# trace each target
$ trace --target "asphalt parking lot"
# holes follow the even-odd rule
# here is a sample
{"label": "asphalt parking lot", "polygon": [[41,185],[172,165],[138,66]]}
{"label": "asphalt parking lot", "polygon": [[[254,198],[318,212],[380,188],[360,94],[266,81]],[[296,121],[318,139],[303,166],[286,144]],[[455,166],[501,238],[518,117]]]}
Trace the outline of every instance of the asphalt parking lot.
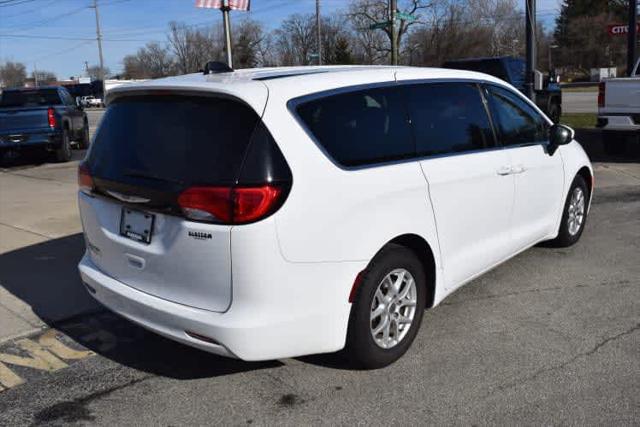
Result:
{"label": "asphalt parking lot", "polygon": [[92,424],[107,425],[142,424],[419,424],[551,424],[628,425],[640,423],[640,164],[624,159],[595,163],[597,192],[582,240],[571,249],[532,248],[465,287],[425,314],[421,330],[412,348],[398,363],[378,371],[349,371],[339,356],[325,355],[250,364],[210,355],[155,336],[102,309],[87,296],[75,269],[84,247],[75,199],[77,161],[84,153],[76,151],[74,162],[63,164],[34,164],[26,160],[0,169],[0,419],[0,425]]}

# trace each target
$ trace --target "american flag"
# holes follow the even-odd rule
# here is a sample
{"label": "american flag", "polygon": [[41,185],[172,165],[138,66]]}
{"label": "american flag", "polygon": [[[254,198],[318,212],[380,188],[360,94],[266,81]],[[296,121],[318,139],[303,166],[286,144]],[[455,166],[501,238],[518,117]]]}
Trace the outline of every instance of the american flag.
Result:
{"label": "american flag", "polygon": [[[248,11],[250,8],[250,0],[227,0],[226,2],[230,10],[237,10]],[[222,0],[196,0],[195,6],[199,8],[212,8],[219,9],[223,7],[224,1]]]}

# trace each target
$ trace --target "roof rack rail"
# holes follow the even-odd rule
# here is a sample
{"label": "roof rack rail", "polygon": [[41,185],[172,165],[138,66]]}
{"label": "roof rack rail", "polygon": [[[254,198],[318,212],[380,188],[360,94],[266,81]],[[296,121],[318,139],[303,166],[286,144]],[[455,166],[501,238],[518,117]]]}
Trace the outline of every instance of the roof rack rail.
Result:
{"label": "roof rack rail", "polygon": [[205,64],[203,72],[204,75],[221,73],[230,72],[234,72],[234,69],[230,67],[225,63],[216,61],[210,61]]}

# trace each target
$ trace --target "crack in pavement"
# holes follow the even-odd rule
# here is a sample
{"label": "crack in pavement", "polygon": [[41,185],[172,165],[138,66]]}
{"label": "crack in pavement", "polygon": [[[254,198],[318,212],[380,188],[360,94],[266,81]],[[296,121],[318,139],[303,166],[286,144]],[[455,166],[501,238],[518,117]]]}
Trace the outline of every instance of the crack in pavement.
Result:
{"label": "crack in pavement", "polygon": [[[560,286],[541,288],[528,289],[524,290],[499,294],[493,294],[482,296],[475,298],[467,298],[450,302],[445,301],[440,304],[442,306],[452,306],[462,304],[462,303],[480,301],[490,299],[496,299],[533,293],[550,292],[565,290],[606,286],[618,286],[623,288],[625,287],[636,286],[639,284],[633,284],[628,280],[618,280],[620,281],[602,282],[595,284],[580,284],[566,287]],[[619,286],[621,285],[629,285],[627,286]]]}
{"label": "crack in pavement", "polygon": [[65,181],[52,178],[48,177],[42,177],[30,175],[22,173],[18,173],[11,171],[1,171],[5,174],[14,176],[33,179],[43,181],[47,181],[58,184],[72,185],[74,182],[70,180],[69,181]]}
{"label": "crack in pavement", "polygon": [[516,380],[510,383],[499,386],[495,389],[486,394],[483,398],[487,398],[495,393],[504,391],[534,380],[536,379],[545,373],[564,368],[581,358],[591,356],[604,346],[618,339],[631,334],[636,331],[640,330],[640,321],[632,327],[617,334],[605,338],[600,341],[592,348],[584,352],[579,353],[567,360],[557,365],[546,368],[539,369],[532,374]]}
{"label": "crack in pavement", "polygon": [[15,230],[24,232],[39,236],[40,237],[46,238],[47,240],[51,240],[54,238],[50,236],[49,236],[30,230],[20,227],[2,222],[0,222],[0,225],[5,226],[11,228]]}

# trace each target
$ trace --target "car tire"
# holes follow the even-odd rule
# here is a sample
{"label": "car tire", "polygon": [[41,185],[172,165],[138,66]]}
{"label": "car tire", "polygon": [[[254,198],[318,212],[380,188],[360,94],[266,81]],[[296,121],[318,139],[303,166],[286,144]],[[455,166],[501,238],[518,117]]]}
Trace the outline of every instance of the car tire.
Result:
{"label": "car tire", "polygon": [[586,224],[588,205],[589,207],[590,194],[586,182],[582,176],[577,175],[573,181],[567,196],[564,206],[559,232],[557,237],[549,242],[549,245],[555,247],[568,247],[574,245],[580,238]]}
{"label": "car tire", "polygon": [[377,255],[359,277],[359,283],[352,305],[344,354],[352,367],[363,369],[375,369],[384,367],[398,360],[410,347],[420,327],[426,302],[426,279],[424,267],[413,251],[403,246],[389,245]]}
{"label": "car tire", "polygon": [[67,162],[71,159],[72,155],[70,140],[68,130],[65,128],[62,133],[62,137],[61,146],[55,152],[55,160],[58,162]]}
{"label": "car tire", "polygon": [[85,120],[84,124],[80,141],[79,140],[78,147],[80,149],[86,149],[88,148],[90,143],[90,139],[89,126],[87,122]]}

